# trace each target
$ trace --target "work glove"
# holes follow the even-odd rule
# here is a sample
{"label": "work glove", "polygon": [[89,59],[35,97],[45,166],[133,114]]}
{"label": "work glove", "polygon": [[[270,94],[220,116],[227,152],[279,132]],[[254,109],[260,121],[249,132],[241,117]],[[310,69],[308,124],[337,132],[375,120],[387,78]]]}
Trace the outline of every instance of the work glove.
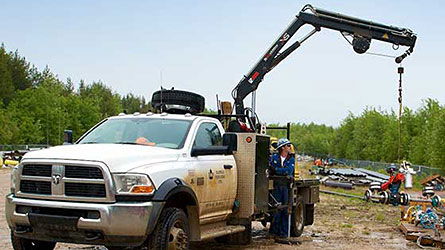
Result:
{"label": "work glove", "polygon": [[266,174],[269,176],[277,175],[276,174],[275,168],[274,168],[270,166],[269,166],[267,170],[266,169]]}

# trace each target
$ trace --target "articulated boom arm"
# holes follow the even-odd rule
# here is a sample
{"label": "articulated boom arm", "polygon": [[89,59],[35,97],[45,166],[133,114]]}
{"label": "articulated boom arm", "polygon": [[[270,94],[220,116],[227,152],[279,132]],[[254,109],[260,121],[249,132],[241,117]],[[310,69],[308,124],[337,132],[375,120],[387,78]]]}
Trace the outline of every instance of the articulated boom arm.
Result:
{"label": "articulated boom arm", "polygon": [[[310,5],[306,5],[282,34],[278,38],[250,71],[246,76],[245,75],[231,93],[235,101],[235,109],[237,115],[243,115],[245,111],[243,101],[247,95],[256,90],[266,74],[300,46],[303,42],[322,28],[325,28],[339,31],[344,35],[349,35],[353,37],[351,44],[356,52],[360,54],[366,52],[370,45],[372,39],[390,43],[396,46],[408,46],[409,48],[405,53],[395,59],[398,64],[407,56],[410,55],[413,51],[416,40],[416,36],[411,30],[377,23],[324,10],[315,8]],[[280,52],[297,30],[305,24],[313,25],[314,29],[300,40],[295,42],[282,52]]]}

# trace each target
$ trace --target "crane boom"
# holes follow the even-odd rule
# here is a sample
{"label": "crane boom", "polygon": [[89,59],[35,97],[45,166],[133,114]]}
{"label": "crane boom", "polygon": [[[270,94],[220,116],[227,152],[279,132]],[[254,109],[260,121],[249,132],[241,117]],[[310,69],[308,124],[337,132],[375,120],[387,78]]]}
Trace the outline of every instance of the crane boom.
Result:
{"label": "crane boom", "polygon": [[[354,38],[351,43],[355,51],[360,54],[365,53],[369,48],[372,39],[390,43],[397,46],[405,46],[409,47],[405,53],[395,59],[398,64],[407,56],[410,55],[413,51],[417,36],[409,29],[386,25],[341,14],[322,9],[316,8],[310,5],[306,5],[280,36],[276,40],[248,73],[239,82],[232,92],[232,97],[234,98],[236,115],[244,115],[245,111],[243,102],[247,95],[256,90],[266,74],[299,47],[305,41],[311,36],[323,28],[339,31],[344,35],[350,35]],[[281,51],[293,35],[305,24],[313,25],[314,29],[300,40],[292,44],[284,50]]]}

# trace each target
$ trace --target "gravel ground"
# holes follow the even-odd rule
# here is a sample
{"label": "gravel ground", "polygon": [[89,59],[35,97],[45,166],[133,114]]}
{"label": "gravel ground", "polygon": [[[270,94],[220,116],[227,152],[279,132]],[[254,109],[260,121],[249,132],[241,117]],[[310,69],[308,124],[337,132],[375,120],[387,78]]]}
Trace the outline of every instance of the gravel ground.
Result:
{"label": "gravel ground", "polygon": [[[253,244],[246,246],[229,246],[218,243],[214,241],[210,241],[192,245],[192,249],[215,249],[219,250],[228,249],[340,249],[368,250],[375,249],[417,249],[415,243],[407,241],[398,229],[400,210],[396,207],[368,203],[358,200],[321,194],[321,202],[316,205],[316,216],[314,225],[305,228],[305,232],[300,238],[295,238],[296,244],[286,245],[276,243],[271,239],[267,239],[267,229],[263,228],[260,223],[254,223],[253,234]],[[0,249],[12,249],[9,229],[5,220],[4,209],[4,197],[0,200]],[[3,197],[9,192],[10,179],[9,178],[9,170],[5,169],[0,169],[0,191]],[[58,244],[56,249],[106,249],[106,247],[68,244]]]}

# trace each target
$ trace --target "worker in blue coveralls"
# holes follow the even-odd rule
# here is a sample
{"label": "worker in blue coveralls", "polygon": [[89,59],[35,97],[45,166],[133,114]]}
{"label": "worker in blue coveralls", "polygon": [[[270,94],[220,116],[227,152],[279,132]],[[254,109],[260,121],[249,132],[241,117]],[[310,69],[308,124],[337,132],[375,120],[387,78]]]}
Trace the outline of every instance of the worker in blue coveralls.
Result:
{"label": "worker in blue coveralls", "polygon": [[[295,163],[295,158],[291,154],[291,143],[287,138],[282,138],[278,140],[277,145],[278,153],[272,155],[270,161],[270,166],[271,170],[274,175],[288,176],[293,177],[294,173]],[[279,210],[275,213],[272,221],[269,233],[272,235],[280,237],[288,237],[288,213],[286,208],[283,209]],[[273,189],[273,195],[277,201],[283,205],[287,205],[288,201],[288,189],[289,187],[287,179],[283,178],[282,180],[274,180]]]}

